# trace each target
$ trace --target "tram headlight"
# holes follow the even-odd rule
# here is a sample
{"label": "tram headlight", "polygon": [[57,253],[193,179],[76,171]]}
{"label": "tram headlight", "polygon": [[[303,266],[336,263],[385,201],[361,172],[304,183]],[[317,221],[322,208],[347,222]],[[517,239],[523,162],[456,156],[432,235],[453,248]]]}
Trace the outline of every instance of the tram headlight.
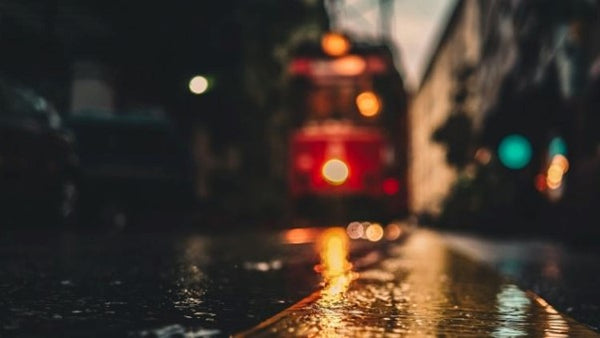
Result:
{"label": "tram headlight", "polygon": [[348,179],[349,175],[349,168],[347,164],[343,161],[339,159],[331,159],[326,161],[322,168],[321,172],[323,177],[329,184],[334,185],[340,185],[344,183]]}

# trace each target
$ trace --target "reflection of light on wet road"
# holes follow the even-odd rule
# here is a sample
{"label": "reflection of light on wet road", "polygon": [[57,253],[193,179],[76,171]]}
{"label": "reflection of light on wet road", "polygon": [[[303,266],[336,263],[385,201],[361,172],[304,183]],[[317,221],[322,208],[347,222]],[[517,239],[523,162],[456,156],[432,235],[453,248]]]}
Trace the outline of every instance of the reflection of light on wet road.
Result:
{"label": "reflection of light on wet road", "polygon": [[323,278],[324,287],[321,294],[320,304],[325,306],[341,299],[344,292],[347,290],[354,275],[351,270],[352,266],[348,260],[348,255],[349,251],[348,244],[348,238],[343,228],[333,228],[325,231],[321,236],[319,240],[319,249],[321,260],[319,267],[319,271]]}
{"label": "reflection of light on wet road", "polygon": [[[209,322],[213,321],[216,314],[204,307],[204,296],[206,292],[206,276],[203,271],[209,260],[210,260],[208,251],[209,241],[205,237],[199,236],[191,236],[185,240],[183,247],[184,251],[177,271],[179,276],[176,281],[175,298],[172,306],[189,318],[193,318],[200,321]],[[177,326],[169,326],[162,329],[169,332]]]}
{"label": "reflection of light on wet road", "polygon": [[567,333],[573,336],[597,336],[584,326],[557,312],[534,294],[523,291],[513,284],[509,284],[489,267],[448,249],[443,239],[434,232],[423,230],[414,231],[404,242],[388,247],[382,259],[361,269],[357,279],[353,279],[348,260],[348,241],[344,228],[325,232],[319,246],[322,262],[319,269],[325,282],[322,292],[317,293],[244,334],[246,336],[291,336],[332,337],[373,336],[449,336],[504,337],[511,336],[564,337]]}
{"label": "reflection of light on wet road", "polygon": [[431,331],[424,331],[424,327],[436,328],[443,318],[442,313],[444,308],[449,307],[447,295],[444,291],[447,274],[447,251],[439,239],[432,233],[427,232],[417,236],[410,237],[406,244],[401,257],[392,257],[389,261],[398,261],[408,265],[403,267],[413,271],[406,278],[403,291],[399,299],[405,299],[413,304],[397,309],[406,313],[406,318],[401,319],[408,328],[409,332],[421,334],[431,334]]}
{"label": "reflection of light on wet road", "polygon": [[557,311],[542,298],[534,294],[531,295],[540,306],[545,310],[547,318],[546,321],[546,327],[544,330],[545,335],[543,336],[546,338],[561,338],[568,337],[569,325]]}
{"label": "reflection of light on wet road", "polygon": [[496,295],[497,301],[497,305],[499,324],[493,336],[504,337],[522,336],[526,334],[523,327],[527,320],[527,311],[530,304],[530,300],[525,293],[516,286],[512,284],[506,284],[501,287],[500,292]]}
{"label": "reflection of light on wet road", "polygon": [[349,239],[344,228],[331,228],[322,233],[319,239],[318,248],[321,260],[317,270],[321,273],[323,280],[323,288],[318,299],[315,304],[315,310],[318,315],[314,317],[314,323],[308,327],[310,329],[319,328],[317,335],[323,337],[341,337],[340,332],[346,319],[345,313],[338,308],[344,305],[344,297],[353,279],[356,279],[356,274],[351,271],[352,265],[348,260],[349,250]]}

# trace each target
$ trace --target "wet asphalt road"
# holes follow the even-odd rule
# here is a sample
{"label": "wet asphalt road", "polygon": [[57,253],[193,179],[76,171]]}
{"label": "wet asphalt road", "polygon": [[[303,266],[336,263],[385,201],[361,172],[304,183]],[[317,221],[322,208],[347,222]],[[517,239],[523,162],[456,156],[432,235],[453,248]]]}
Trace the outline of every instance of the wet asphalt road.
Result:
{"label": "wet asphalt road", "polygon": [[239,336],[265,337],[276,336],[322,336],[327,337],[376,336],[401,337],[407,336],[500,337],[530,336],[535,337],[596,337],[596,333],[569,317],[560,313],[537,294],[520,288],[510,280],[502,277],[486,265],[478,263],[464,255],[450,249],[439,234],[423,229],[412,234],[403,245],[389,247],[385,256],[375,264],[365,269],[351,270],[330,276],[324,275],[326,283],[323,289]]}
{"label": "wet asphalt road", "polygon": [[443,233],[443,237],[448,246],[466,256],[491,266],[502,275],[513,281],[523,289],[531,290],[537,294],[541,295],[558,310],[592,327],[596,330],[600,330],[600,276],[600,254],[596,248],[567,245],[554,241],[550,241],[515,239],[494,240],[462,234]]}
{"label": "wet asphalt road", "polygon": [[[509,336],[522,334],[534,336],[595,336],[593,332],[563,312],[579,303],[581,295],[565,297],[556,309],[550,298],[563,288],[585,285],[590,278],[598,278],[597,270],[590,268],[592,275],[564,276],[580,263],[564,250],[555,252],[552,257],[557,264],[558,275],[506,273],[501,267],[507,260],[498,252],[510,252],[477,238],[455,235],[441,236],[431,231],[419,230],[391,241],[370,242],[364,239],[350,240],[336,231],[301,229],[278,232],[244,232],[223,236],[204,236],[189,232],[103,235],[71,235],[4,237],[0,240],[0,336],[40,337],[141,336],[227,336],[233,334],[295,336],[313,335],[330,336],[350,336],[358,333],[396,335],[484,335]],[[597,290],[586,307],[568,314],[589,325],[597,325]],[[543,271],[549,260],[533,260],[528,255],[513,253],[509,260],[523,265],[521,271]],[[489,267],[476,262],[474,258],[495,266],[510,279],[500,276]],[[516,243],[517,249],[525,250],[527,243]],[[535,289],[536,282],[546,288]],[[598,264],[596,259],[583,264]],[[540,296],[526,289],[536,290]]]}
{"label": "wet asphalt road", "polygon": [[48,239],[44,238],[22,242],[3,242],[0,251],[0,291],[3,301],[0,307],[1,329],[4,334],[20,336],[141,336],[146,330],[178,324],[188,329],[198,330],[205,329],[223,335],[252,326],[261,319],[284,308],[313,291],[320,282],[312,267],[317,260],[311,245],[284,245],[278,234],[250,234],[211,238],[190,234],[166,235],[156,234],[107,236],[103,237],[66,235]]}

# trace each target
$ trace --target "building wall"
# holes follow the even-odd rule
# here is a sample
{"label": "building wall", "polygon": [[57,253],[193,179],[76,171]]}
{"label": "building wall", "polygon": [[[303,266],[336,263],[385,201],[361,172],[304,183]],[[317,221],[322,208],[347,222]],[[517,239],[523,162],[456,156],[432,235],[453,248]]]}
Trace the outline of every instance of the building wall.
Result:
{"label": "building wall", "polygon": [[481,112],[474,115],[474,125],[480,127],[486,114],[496,105],[502,81],[510,70],[514,67],[518,54],[517,40],[512,12],[511,3],[500,0],[481,1],[481,45],[482,53],[474,80],[477,93],[477,98],[473,111]]}
{"label": "building wall", "polygon": [[[415,94],[409,109],[409,124],[411,144],[409,158],[410,209],[414,212],[419,213],[428,212],[435,215],[441,211],[441,205],[457,175],[456,170],[446,163],[446,152],[444,146],[432,140],[432,135],[437,128],[444,123],[449,116],[453,108],[453,99],[456,88],[456,73],[465,66],[474,65],[478,62],[480,55],[480,15],[479,2],[475,0],[459,1],[446,29],[433,56],[420,88]],[[473,99],[464,103],[466,107],[477,106]],[[466,113],[477,115],[476,110],[472,109]]]}

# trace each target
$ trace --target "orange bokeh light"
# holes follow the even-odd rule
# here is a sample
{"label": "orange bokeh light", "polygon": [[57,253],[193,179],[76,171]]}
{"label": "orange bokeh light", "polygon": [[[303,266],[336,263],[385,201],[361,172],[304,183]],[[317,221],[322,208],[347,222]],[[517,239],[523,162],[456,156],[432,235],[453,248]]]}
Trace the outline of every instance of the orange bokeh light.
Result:
{"label": "orange bokeh light", "polygon": [[551,163],[554,164],[558,165],[562,170],[565,174],[568,171],[569,167],[569,162],[565,156],[560,154],[553,156]]}
{"label": "orange bokeh light", "polygon": [[546,184],[548,188],[553,190],[558,189],[562,185],[563,179],[564,174],[568,171],[569,167],[569,163],[567,159],[564,155],[559,154],[552,157],[551,163],[547,170],[546,177]]}
{"label": "orange bokeh light", "polygon": [[350,47],[350,43],[346,37],[339,33],[331,32],[324,35],[321,40],[321,45],[325,53],[331,56],[340,56],[345,54],[349,51]]}
{"label": "orange bokeh light", "polygon": [[285,231],[283,235],[285,243],[292,244],[300,244],[314,242],[316,238],[316,232],[314,229],[306,228],[296,228]]}
{"label": "orange bokeh light", "polygon": [[372,117],[378,114],[381,108],[381,104],[379,99],[376,94],[370,91],[366,91],[358,95],[356,99],[356,104],[359,110],[360,114],[366,117]]}
{"label": "orange bokeh light", "polygon": [[486,148],[480,148],[475,152],[475,157],[476,161],[483,165],[486,165],[490,163],[492,156],[492,154],[490,150]]}
{"label": "orange bokeh light", "polygon": [[330,64],[334,72],[340,75],[347,76],[355,76],[361,74],[365,70],[366,66],[366,62],[362,57],[355,55],[349,55],[342,57],[335,60]]}
{"label": "orange bokeh light", "polygon": [[384,231],[381,225],[377,223],[371,223],[373,224],[369,225],[365,232],[365,236],[369,241],[376,242],[382,239],[384,234]]}
{"label": "orange bokeh light", "polygon": [[397,224],[393,223],[391,223],[386,226],[385,233],[385,238],[388,240],[395,240],[399,238],[402,235],[403,231],[401,227]]}

